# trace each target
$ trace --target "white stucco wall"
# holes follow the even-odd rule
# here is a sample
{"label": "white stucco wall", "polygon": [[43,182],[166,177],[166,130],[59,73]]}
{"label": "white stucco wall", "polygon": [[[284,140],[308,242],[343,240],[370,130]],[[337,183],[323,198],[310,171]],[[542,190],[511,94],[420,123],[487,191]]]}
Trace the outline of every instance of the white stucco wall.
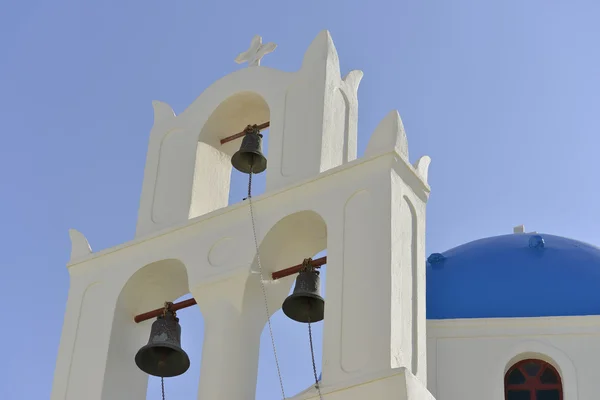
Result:
{"label": "white stucco wall", "polygon": [[431,320],[427,322],[428,364],[428,388],[438,400],[504,400],[504,374],[514,363],[527,358],[535,358],[543,360],[555,366],[561,375],[564,387],[564,400],[585,400],[598,398],[600,391],[597,361],[600,354],[600,317],[594,316],[577,317],[529,318],[499,319],[447,320]]}
{"label": "white stucco wall", "polygon": [[[147,377],[133,364],[133,355],[146,340],[151,321],[135,325],[133,315],[161,306],[165,300],[172,300],[191,290],[204,316],[206,335],[202,360],[204,375],[200,377],[199,398],[241,400],[255,390],[259,337],[265,322],[262,298],[253,261],[255,256],[247,203],[241,203],[197,218],[177,227],[100,252],[81,257],[70,264],[71,287],[56,372],[53,399],[91,399],[117,400],[124,394],[130,399],[145,399]],[[412,326],[410,292],[414,284],[411,277],[415,268],[423,278],[424,258],[398,255],[392,249],[423,252],[423,214],[411,216],[411,212],[423,213],[428,188],[409,164],[394,152],[366,159],[360,159],[329,171],[300,184],[254,198],[261,253],[265,275],[328,248],[328,272],[323,347],[323,385],[340,385],[349,380],[395,367],[413,367],[413,357],[425,356],[424,348],[413,356],[412,338],[426,335]],[[267,284],[271,313],[279,309],[293,282],[293,277]],[[239,369],[239,376],[232,376],[232,370],[207,367],[227,363],[247,366]],[[396,225],[410,223],[405,237],[396,238]],[[413,204],[414,208],[392,202],[398,196]],[[412,226],[419,227],[421,234],[413,239]],[[423,261],[416,266],[411,265],[414,258]],[[424,357],[414,365],[426,365]],[[416,311],[424,319],[423,308]],[[233,378],[237,385],[227,385]]]}
{"label": "white stucco wall", "polygon": [[[374,131],[363,158],[356,159],[356,89],[362,73],[355,71],[340,79],[338,57],[328,32],[321,32],[308,50],[301,70],[295,75],[256,66],[230,74],[210,87],[178,118],[165,103],[155,103],[155,123],[151,134],[135,240],[94,254],[82,233],[71,230],[72,250],[69,265],[71,284],[55,374],[52,400],[141,400],[146,398],[147,376],[135,366],[134,355],[147,341],[151,321],[135,324],[132,317],[192,292],[203,315],[205,330],[198,398],[204,400],[242,400],[254,398],[260,337],[265,321],[264,301],[258,274],[248,201],[228,206],[230,158],[240,141],[219,148],[218,139],[270,115],[270,146],[266,193],[253,198],[259,243],[270,313],[277,312],[288,293],[295,277],[272,281],[269,274],[327,249],[328,265],[323,341],[322,386],[334,398],[364,399],[366,383],[373,381],[380,398],[428,399],[425,306],[425,209],[430,190],[427,182],[428,156],[421,157],[414,166],[409,163],[407,139],[398,112],[391,112]],[[236,368],[214,368],[234,364]]]}

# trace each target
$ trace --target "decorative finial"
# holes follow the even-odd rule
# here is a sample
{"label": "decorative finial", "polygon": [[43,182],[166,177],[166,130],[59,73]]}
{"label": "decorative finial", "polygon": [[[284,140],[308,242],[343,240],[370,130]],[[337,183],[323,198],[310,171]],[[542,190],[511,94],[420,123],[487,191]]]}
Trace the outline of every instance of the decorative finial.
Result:
{"label": "decorative finial", "polygon": [[70,263],[80,258],[85,257],[92,253],[92,251],[88,241],[82,233],[74,229],[69,229],[69,234],[71,241],[72,246],[71,250]]}
{"label": "decorative finial", "polygon": [[444,261],[446,257],[443,254],[439,253],[433,253],[427,258],[427,262],[431,265],[440,263]]}
{"label": "decorative finial", "polygon": [[545,246],[545,242],[542,236],[540,235],[534,235],[529,238],[529,247],[532,248],[544,248]]}
{"label": "decorative finial", "polygon": [[513,228],[513,233],[515,234],[519,233],[523,233],[525,232],[525,228],[524,225],[520,225]]}
{"label": "decorative finial", "polygon": [[251,42],[250,46],[248,50],[239,54],[235,60],[236,63],[241,64],[247,61],[249,67],[255,66],[259,66],[261,58],[270,53],[274,51],[277,46],[274,42],[270,42],[264,45],[262,43],[262,37],[258,35],[255,35]]}

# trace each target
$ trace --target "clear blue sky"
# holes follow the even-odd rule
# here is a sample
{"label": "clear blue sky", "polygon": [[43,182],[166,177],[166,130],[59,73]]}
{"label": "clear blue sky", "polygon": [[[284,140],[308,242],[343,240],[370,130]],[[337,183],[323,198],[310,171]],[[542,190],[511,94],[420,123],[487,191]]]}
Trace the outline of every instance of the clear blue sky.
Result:
{"label": "clear blue sky", "polygon": [[[525,224],[527,229],[572,237],[600,245],[600,193],[598,189],[600,113],[599,3],[595,0],[425,1],[275,1],[241,2],[186,0],[117,1],[33,0],[4,3],[0,17],[0,118],[3,139],[0,148],[0,205],[2,210],[0,295],[4,305],[0,398],[8,400],[49,399],[69,282],[65,266],[70,253],[69,227],[83,231],[95,251],[133,239],[154,99],[165,101],[179,114],[214,80],[237,69],[233,59],[247,47],[254,33],[278,44],[278,49],[263,60],[263,65],[289,71],[298,69],[307,46],[321,29],[330,29],[340,57],[342,73],[361,68],[365,74],[359,90],[359,156],[378,122],[392,109],[399,109],[409,138],[411,161],[424,154],[431,155],[430,181],[432,192],[428,207],[427,252],[442,251],[478,237],[509,233],[514,225]],[[273,321],[288,397],[312,383],[308,347],[297,346],[306,338],[306,326],[286,321],[279,313]],[[257,397],[261,400],[278,399],[279,388],[267,339],[262,347]],[[195,399],[199,359],[194,357],[188,374],[166,382],[169,399]],[[201,313],[195,308],[181,313],[186,351],[198,354],[202,341]],[[236,203],[244,196],[244,182],[236,177],[231,199]],[[157,380],[151,380],[148,399],[159,399]],[[319,342],[322,323],[316,328]]]}

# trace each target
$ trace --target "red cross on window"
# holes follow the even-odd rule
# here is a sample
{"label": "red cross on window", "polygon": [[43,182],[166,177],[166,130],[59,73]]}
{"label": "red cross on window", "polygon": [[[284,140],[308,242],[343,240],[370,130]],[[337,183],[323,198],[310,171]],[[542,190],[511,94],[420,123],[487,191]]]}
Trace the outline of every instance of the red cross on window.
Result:
{"label": "red cross on window", "polygon": [[512,366],[505,375],[505,400],[563,400],[562,382],[559,374],[553,366],[543,361],[534,359],[528,359],[519,362]]}

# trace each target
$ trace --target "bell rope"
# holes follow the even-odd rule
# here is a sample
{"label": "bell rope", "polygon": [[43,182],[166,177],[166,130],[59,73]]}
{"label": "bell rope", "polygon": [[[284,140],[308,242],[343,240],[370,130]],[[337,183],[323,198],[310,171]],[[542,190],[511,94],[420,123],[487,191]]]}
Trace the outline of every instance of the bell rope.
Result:
{"label": "bell rope", "polygon": [[256,231],[256,226],[252,198],[252,181],[253,171],[251,166],[250,168],[248,186],[248,198],[254,242],[256,254],[256,258],[260,276],[259,278],[263,295],[268,327],[275,361],[278,376],[279,380],[282,398],[284,400],[286,399],[283,381],[276,348],[275,341],[271,324],[266,288],[265,288],[259,249],[258,239]]}

